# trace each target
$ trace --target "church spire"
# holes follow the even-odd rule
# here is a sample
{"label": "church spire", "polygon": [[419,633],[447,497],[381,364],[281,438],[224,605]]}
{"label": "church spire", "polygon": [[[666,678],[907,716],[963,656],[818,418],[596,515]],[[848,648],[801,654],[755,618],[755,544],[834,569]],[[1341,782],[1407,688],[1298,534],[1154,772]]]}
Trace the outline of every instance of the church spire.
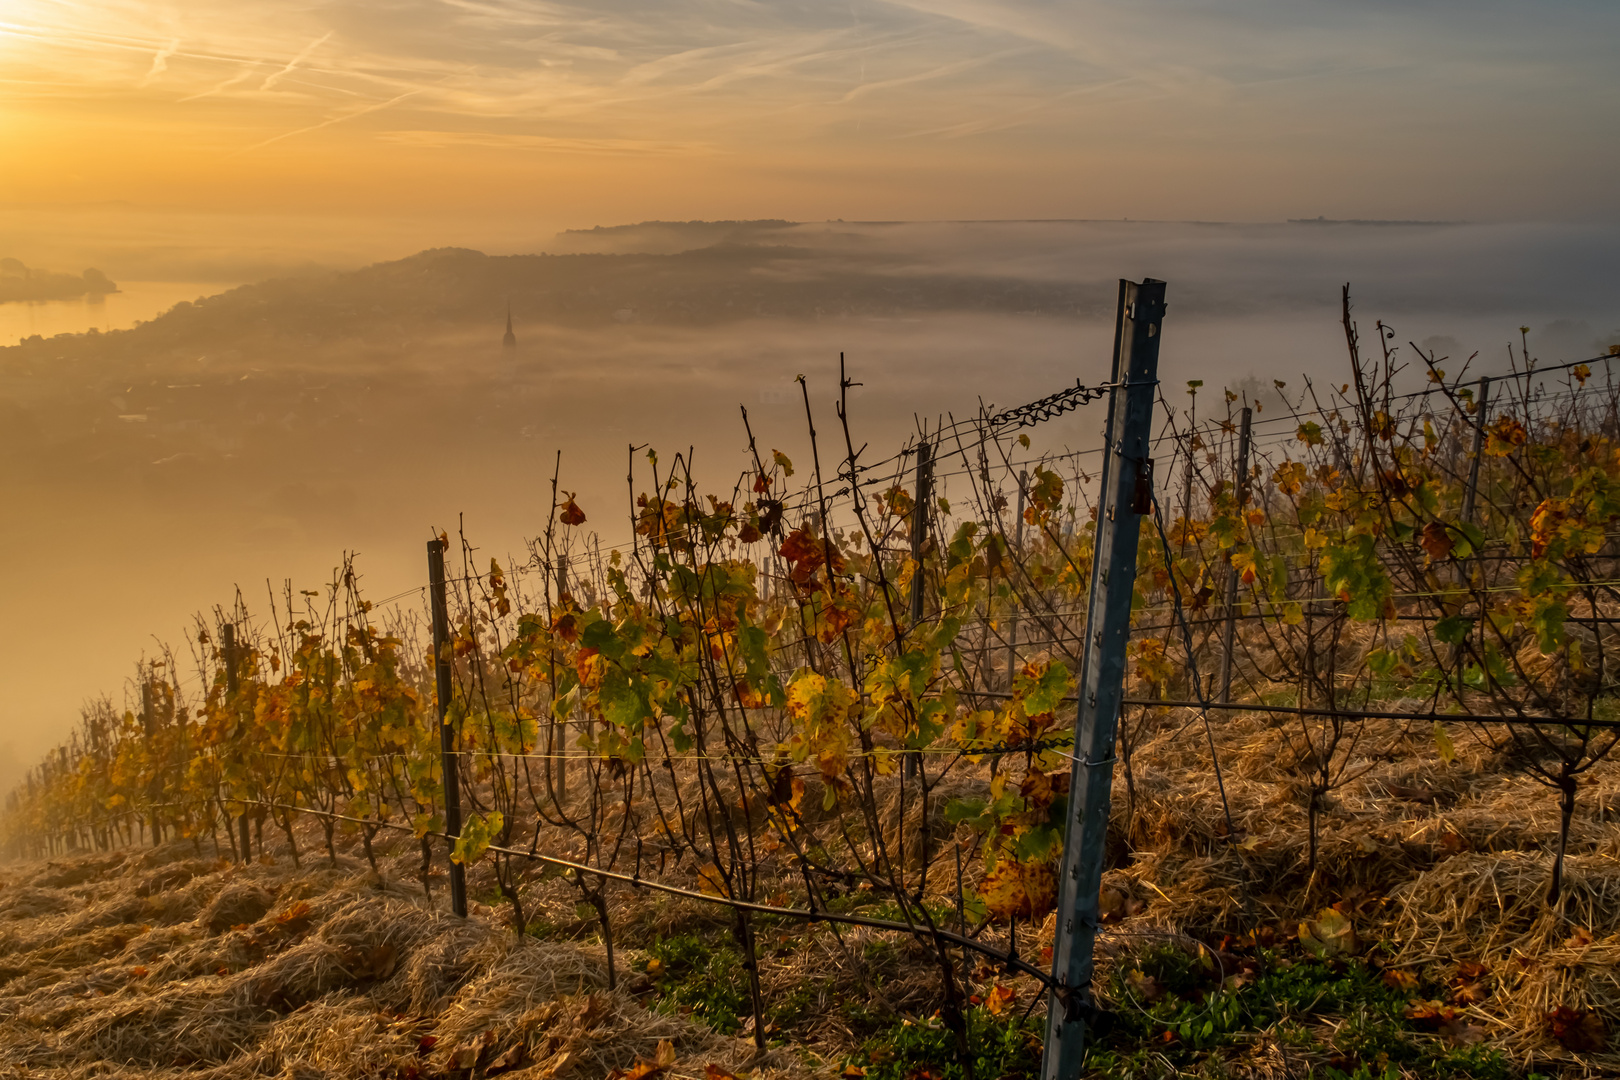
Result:
{"label": "church spire", "polygon": [[514,348],[516,345],[516,339],[513,327],[510,302],[509,300],[507,313],[506,328],[502,343],[504,348]]}

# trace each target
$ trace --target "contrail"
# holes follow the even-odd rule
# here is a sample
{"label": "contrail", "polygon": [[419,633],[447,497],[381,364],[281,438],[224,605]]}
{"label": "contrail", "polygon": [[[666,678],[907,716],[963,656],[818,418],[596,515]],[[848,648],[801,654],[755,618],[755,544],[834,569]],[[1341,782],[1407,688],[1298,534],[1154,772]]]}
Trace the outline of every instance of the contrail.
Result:
{"label": "contrail", "polygon": [[209,89],[178,99],[181,103],[195,100],[216,94],[246,81],[256,71],[259,61],[249,61],[240,73],[220,83]]}
{"label": "contrail", "polygon": [[233,157],[259,149],[284,139],[316,130],[355,118],[388,107],[420,92],[426,88],[415,88],[391,99],[332,118],[313,125],[280,134],[228,155]]}
{"label": "contrail", "polygon": [[284,68],[269,75],[259,89],[263,90],[269,90],[284,77],[291,72],[301,63],[317,48],[328,40],[334,32],[329,31],[324,35],[309,44],[289,61]]}
{"label": "contrail", "polygon": [[181,39],[175,38],[155,53],[150,69],[139,85],[143,87],[149,84],[158,76],[167,70],[169,58],[177,52],[181,43]]}

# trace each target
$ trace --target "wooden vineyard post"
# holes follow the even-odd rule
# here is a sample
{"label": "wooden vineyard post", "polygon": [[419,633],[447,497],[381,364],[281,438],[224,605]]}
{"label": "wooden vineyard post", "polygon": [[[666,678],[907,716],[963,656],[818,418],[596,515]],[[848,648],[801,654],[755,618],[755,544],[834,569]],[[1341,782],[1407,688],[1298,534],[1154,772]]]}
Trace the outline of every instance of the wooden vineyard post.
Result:
{"label": "wooden vineyard post", "polygon": [[[1475,517],[1479,476],[1485,441],[1489,407],[1490,376],[1483,376],[1477,382],[1475,418],[1467,481],[1463,496],[1460,517],[1463,524],[1472,525]],[[1459,663],[1465,651],[1465,643],[1459,642],[1451,647],[1452,663]],[[1466,585],[1468,579],[1468,571],[1465,563],[1459,562],[1456,571],[1458,579]],[[1481,587],[1486,586],[1484,565],[1481,561]],[[1480,634],[1485,633],[1481,625]]]}
{"label": "wooden vineyard post", "polygon": [[[1184,523],[1190,523],[1191,517],[1192,489],[1195,471],[1194,460],[1194,442],[1196,435],[1195,430],[1190,430],[1184,438],[1186,457],[1183,476],[1182,517]],[[1189,529],[1184,525],[1182,532],[1181,553],[1185,554]]]}
{"label": "wooden vineyard post", "polygon": [[[1235,630],[1239,575],[1228,559],[1223,636],[1222,680],[1219,702],[1229,703],[1234,660]],[[1241,412],[1235,493],[1237,502],[1237,511],[1241,521],[1250,493],[1250,452],[1252,409],[1246,406]]]}
{"label": "wooden vineyard post", "polygon": [[[449,709],[452,692],[452,672],[450,655],[444,555],[445,542],[435,538],[427,544],[430,585],[433,653],[435,658],[437,714],[439,724],[446,833],[453,851],[461,826],[456,734],[449,720]],[[464,866],[452,859],[448,862],[452,912],[459,917],[467,916]]]}
{"label": "wooden vineyard post", "polygon": [[156,759],[158,752],[156,733],[157,720],[154,705],[152,674],[149,669],[142,681],[142,715],[147,754],[154,759],[151,778],[147,785],[147,795],[150,806],[149,821],[154,848],[161,845],[162,827],[157,801],[161,791],[160,771],[157,767]]}
{"label": "wooden vineyard post", "polygon": [[[566,721],[559,721],[554,716],[552,724],[552,753],[556,755],[555,766],[555,789],[558,806],[566,806],[568,787],[568,757],[567,753],[569,729]],[[567,591],[567,566],[563,556],[559,551],[554,575],[558,609],[561,610],[564,595]]]}
{"label": "wooden vineyard post", "polygon": [[916,494],[911,523],[911,558],[915,567],[911,581],[910,598],[910,624],[913,629],[922,622],[924,606],[924,584],[921,563],[927,525],[932,475],[932,464],[929,444],[925,441],[919,443],[917,449],[916,482]]}
{"label": "wooden vineyard post", "polygon": [[[1014,557],[1020,564],[1023,557],[1023,549],[1025,501],[1028,474],[1027,470],[1020,470],[1018,478],[1018,491],[1015,522]],[[1008,691],[1011,691],[1016,674],[1019,615],[1016,608],[1009,619],[1007,662],[1007,675]]]}
{"label": "wooden vineyard post", "polygon": [[[240,710],[236,700],[239,689],[239,668],[234,623],[225,623],[222,627],[222,652],[226,667],[227,692],[232,710]],[[252,862],[249,817],[245,803],[238,821],[241,861],[245,864]],[[240,739],[242,725],[239,719],[236,735]]]}
{"label": "wooden vineyard post", "polygon": [[1152,471],[1148,456],[1166,283],[1146,278],[1142,283],[1120,282],[1114,358],[1086,627],[1078,681],[1079,693],[1067,828],[1060,874],[1053,971],[1042,1073],[1043,1080],[1075,1080],[1080,1076],[1088,1021],[1094,1010],[1091,986],[1116,734],[1124,680],[1141,517],[1152,510]]}
{"label": "wooden vineyard post", "polygon": [[[910,586],[910,632],[915,633],[922,621],[924,613],[924,575],[922,566],[923,550],[929,517],[928,506],[931,498],[932,464],[930,445],[925,441],[920,441],[917,448],[916,481],[916,496],[912,512],[910,544],[913,568]],[[906,776],[916,776],[920,773],[921,756],[918,752],[906,754],[904,771]]]}
{"label": "wooden vineyard post", "polygon": [[1476,398],[1476,413],[1469,467],[1468,479],[1463,498],[1461,516],[1463,523],[1472,524],[1475,510],[1478,481],[1489,407],[1488,400],[1491,378],[1487,376],[1479,378]]}

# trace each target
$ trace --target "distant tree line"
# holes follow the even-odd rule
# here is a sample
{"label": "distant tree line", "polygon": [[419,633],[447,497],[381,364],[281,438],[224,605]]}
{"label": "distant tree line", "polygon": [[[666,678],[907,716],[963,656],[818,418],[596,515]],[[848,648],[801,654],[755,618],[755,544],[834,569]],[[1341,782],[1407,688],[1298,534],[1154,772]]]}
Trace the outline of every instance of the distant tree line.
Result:
{"label": "distant tree line", "polygon": [[12,258],[0,258],[0,302],[74,299],[88,295],[101,295],[119,291],[117,285],[100,270],[91,268],[78,275],[29,268],[19,260]]}

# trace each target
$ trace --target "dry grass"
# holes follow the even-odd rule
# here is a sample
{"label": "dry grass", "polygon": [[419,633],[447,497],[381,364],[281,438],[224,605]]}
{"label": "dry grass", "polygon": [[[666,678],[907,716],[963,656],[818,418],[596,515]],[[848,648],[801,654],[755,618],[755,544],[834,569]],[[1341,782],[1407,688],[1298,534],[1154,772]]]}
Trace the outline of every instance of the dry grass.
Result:
{"label": "dry grass", "polygon": [[650,1011],[623,990],[608,991],[604,952],[598,944],[518,939],[486,910],[462,921],[426,902],[420,888],[377,877],[345,858],[337,868],[294,868],[287,862],[239,867],[195,857],[190,849],[173,844],[161,850],[78,857],[8,869],[0,891],[0,1074],[36,1077],[369,1077],[493,1075],[594,1078],[654,1056],[661,1040],[670,1040],[679,1056],[673,1075],[701,1076],[707,1063],[768,1078],[812,1075],[799,1057],[779,1052],[755,1062],[751,1043],[719,1036],[699,1023]]}
{"label": "dry grass", "polygon": [[[691,931],[723,943],[734,917],[714,906],[615,885],[607,893],[619,984],[609,991],[606,953],[575,885],[526,867],[520,891],[528,918],[544,923],[546,938],[517,940],[501,905],[460,921],[448,915],[441,854],[425,895],[414,841],[378,837],[378,875],[349,843],[330,866],[311,822],[298,868],[277,835],[275,864],[229,867],[184,844],[8,868],[0,888],[0,1068],[43,1077],[597,1077],[651,1058],[667,1039],[679,1058],[669,1077],[702,1075],[704,1064],[764,1078],[835,1073],[866,1035],[848,1024],[847,1001],[854,996],[876,1014],[926,1016],[939,1006],[939,979],[928,950],[892,934],[828,925],[760,929],[761,977],[767,1003],[793,999],[800,1013],[783,1048],[756,1062],[751,1041],[720,1036],[699,1021],[652,1010],[647,981],[635,974],[636,944]],[[1459,736],[1457,760],[1442,763],[1426,730],[1373,721],[1364,726],[1350,779],[1331,793],[1320,819],[1318,866],[1310,869],[1299,732],[1265,718],[1238,714],[1213,725],[1237,842],[1230,837],[1201,727],[1169,712],[1146,718],[1127,779],[1117,771],[1100,965],[1104,974],[1152,942],[1216,943],[1223,935],[1265,930],[1282,938],[1329,904],[1350,913],[1362,943],[1379,946],[1380,962],[1444,986],[1464,964],[1485,969],[1484,992],[1459,1006],[1468,1023],[1524,1070],[1570,1077],[1620,1075],[1620,1053],[1575,1053],[1552,1036],[1547,1014],[1559,1007],[1588,1011],[1620,1040],[1620,765],[1604,762],[1585,776],[1571,831],[1564,900],[1555,911],[1545,901],[1558,823],[1556,800],[1485,740]],[[957,897],[952,832],[941,814],[947,798],[984,792],[984,768],[955,770],[928,805],[929,900],[949,908]],[[1317,1060],[1262,1030],[1223,1054],[1229,1076],[1302,1076]],[[911,863],[921,852],[925,810],[911,792],[903,806],[890,779],[878,791],[884,846]],[[976,961],[966,974],[970,993],[1001,982],[1031,1001],[1036,987]],[[1055,922],[1019,929],[1019,952],[1032,957],[1050,943]],[[469,875],[471,896],[495,894],[488,860]],[[666,879],[696,887],[690,859],[668,865]],[[970,851],[963,868],[970,889],[982,870]],[[564,852],[570,838],[546,834],[540,846]]]}
{"label": "dry grass", "polygon": [[1620,1052],[1574,1054],[1552,1037],[1547,1017],[1558,1006],[1594,1011],[1617,1042],[1620,1038],[1620,834],[1613,809],[1620,800],[1620,762],[1603,762],[1585,776],[1570,831],[1562,900],[1555,910],[1546,903],[1558,828],[1557,799],[1482,738],[1458,732],[1456,761],[1442,762],[1427,730],[1384,721],[1365,724],[1349,781],[1331,794],[1320,824],[1317,868],[1309,869],[1305,788],[1300,775],[1298,728],[1248,714],[1215,721],[1214,736],[1239,843],[1229,843],[1220,795],[1213,782],[1203,729],[1178,713],[1152,720],[1132,763],[1136,790],[1134,813],[1122,776],[1113,793],[1120,851],[1130,852],[1108,880],[1147,903],[1143,912],[1113,927],[1114,950],[1128,949],[1134,934],[1184,931],[1205,940],[1268,926],[1285,933],[1329,904],[1351,913],[1362,943],[1387,943],[1391,964],[1445,982],[1463,962],[1485,967],[1487,995],[1465,1007],[1466,1017],[1523,1069],[1568,1076],[1620,1076]]}

